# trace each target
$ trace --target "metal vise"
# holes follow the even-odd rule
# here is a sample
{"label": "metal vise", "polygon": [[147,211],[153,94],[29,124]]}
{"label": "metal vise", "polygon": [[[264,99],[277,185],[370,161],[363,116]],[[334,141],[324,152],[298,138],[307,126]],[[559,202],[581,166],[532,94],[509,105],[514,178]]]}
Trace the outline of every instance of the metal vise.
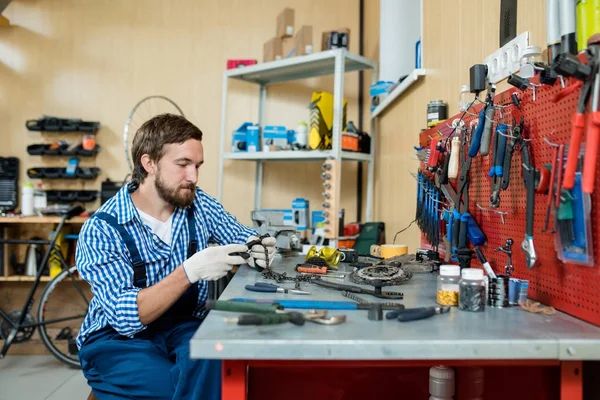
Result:
{"label": "metal vise", "polygon": [[281,251],[290,250],[300,250],[301,246],[300,239],[297,231],[294,226],[286,225],[284,223],[284,215],[283,211],[259,211],[251,211],[251,217],[254,229],[260,234],[268,234],[271,236],[276,238],[276,248]]}

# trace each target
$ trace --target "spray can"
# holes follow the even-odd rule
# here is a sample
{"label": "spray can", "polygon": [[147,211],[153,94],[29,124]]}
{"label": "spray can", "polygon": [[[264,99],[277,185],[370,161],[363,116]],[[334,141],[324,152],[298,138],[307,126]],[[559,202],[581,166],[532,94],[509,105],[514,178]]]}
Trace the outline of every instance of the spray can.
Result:
{"label": "spray can", "polygon": [[586,48],[588,38],[597,33],[600,33],[600,0],[578,0],[576,8],[577,20],[577,40],[578,50],[580,51]]}

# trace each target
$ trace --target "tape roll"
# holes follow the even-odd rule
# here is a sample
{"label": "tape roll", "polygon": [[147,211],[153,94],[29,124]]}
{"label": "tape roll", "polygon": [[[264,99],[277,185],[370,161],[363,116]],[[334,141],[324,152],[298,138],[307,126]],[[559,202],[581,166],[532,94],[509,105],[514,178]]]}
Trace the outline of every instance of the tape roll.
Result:
{"label": "tape roll", "polygon": [[403,244],[384,244],[380,246],[380,251],[381,257],[385,259],[397,256],[408,254],[408,246]]}

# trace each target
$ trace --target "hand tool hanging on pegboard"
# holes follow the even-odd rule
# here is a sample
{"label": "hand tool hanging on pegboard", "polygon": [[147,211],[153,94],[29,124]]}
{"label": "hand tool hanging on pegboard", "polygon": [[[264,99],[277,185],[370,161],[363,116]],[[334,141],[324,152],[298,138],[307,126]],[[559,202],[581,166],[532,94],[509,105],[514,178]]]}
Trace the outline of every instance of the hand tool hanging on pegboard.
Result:
{"label": "hand tool hanging on pegboard", "polygon": [[[525,253],[526,263],[528,269],[533,268],[537,261],[537,255],[535,251],[533,239],[534,227],[535,192],[536,190],[536,171],[530,158],[529,149],[529,143],[525,140],[521,140],[521,146],[522,167],[523,179],[526,190],[526,228],[525,237],[521,245],[522,249]],[[521,118],[521,122],[518,131],[522,132],[523,126],[523,118]],[[513,130],[513,135],[515,135]]]}
{"label": "hand tool hanging on pegboard", "polygon": [[492,165],[488,175],[492,180],[492,193],[490,199],[490,207],[494,208],[498,208],[500,204],[500,192],[502,179],[504,175],[504,162],[507,137],[506,138],[507,126],[504,124],[498,124],[494,140],[494,144]]}
{"label": "hand tool hanging on pegboard", "polygon": [[[567,189],[573,189],[575,181],[575,174],[581,141],[586,124],[586,110],[591,97],[591,106],[587,116],[591,119],[586,136],[586,156],[584,160],[583,181],[583,189],[585,193],[593,193],[595,179],[597,155],[600,144],[600,60],[600,33],[588,38],[588,48],[581,56],[587,58],[587,65],[580,61],[578,57],[568,53],[560,54],[555,61],[555,68],[557,72],[565,76],[573,77],[583,82],[581,89],[577,110],[573,118],[571,137],[564,177],[563,186]],[[565,89],[562,93],[557,95],[555,99],[560,99],[580,85],[576,83],[574,87]]]}
{"label": "hand tool hanging on pegboard", "polygon": [[480,112],[479,117],[479,122],[477,127],[471,138],[471,146],[468,153],[469,157],[473,158],[479,153],[483,156],[488,156],[491,142],[491,135],[493,122],[493,118],[495,114],[495,110],[493,101],[496,88],[492,83],[488,87],[488,91],[486,97],[485,105]]}

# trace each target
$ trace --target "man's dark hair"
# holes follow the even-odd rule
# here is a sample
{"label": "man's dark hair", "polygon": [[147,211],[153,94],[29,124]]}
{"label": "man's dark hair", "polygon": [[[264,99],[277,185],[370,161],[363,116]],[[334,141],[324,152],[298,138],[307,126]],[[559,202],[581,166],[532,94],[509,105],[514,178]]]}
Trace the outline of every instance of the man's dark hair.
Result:
{"label": "man's dark hair", "polygon": [[132,178],[133,182],[142,183],[147,175],[147,173],[142,164],[141,159],[144,154],[148,154],[151,160],[158,163],[164,154],[164,146],[173,143],[181,144],[190,139],[201,141],[203,135],[201,130],[182,116],[171,114],[162,114],[154,117],[144,123],[137,131],[134,137],[132,147],[133,169]]}

